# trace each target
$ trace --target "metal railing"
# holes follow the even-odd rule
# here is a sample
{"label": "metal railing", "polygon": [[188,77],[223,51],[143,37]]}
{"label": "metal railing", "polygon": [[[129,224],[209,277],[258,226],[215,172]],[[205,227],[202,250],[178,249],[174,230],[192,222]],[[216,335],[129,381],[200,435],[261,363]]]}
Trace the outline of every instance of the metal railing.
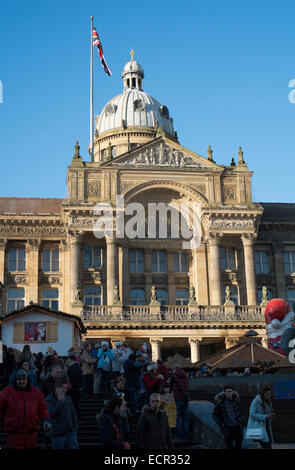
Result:
{"label": "metal railing", "polygon": [[264,314],[262,306],[236,306],[229,308],[225,306],[196,306],[192,307],[188,306],[162,306],[158,308],[148,306],[132,306],[106,306],[84,307],[81,313],[82,321],[89,322],[131,321],[134,322],[165,321],[169,322],[178,321],[190,322],[194,321],[211,322],[264,322]]}

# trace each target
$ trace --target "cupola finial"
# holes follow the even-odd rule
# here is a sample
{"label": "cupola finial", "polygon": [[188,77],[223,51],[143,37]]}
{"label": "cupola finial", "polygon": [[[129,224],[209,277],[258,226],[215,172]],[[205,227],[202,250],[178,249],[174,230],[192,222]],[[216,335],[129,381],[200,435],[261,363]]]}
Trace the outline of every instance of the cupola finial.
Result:
{"label": "cupola finial", "polygon": [[130,53],[131,57],[131,60],[133,63],[134,59],[134,53],[135,55],[133,48],[132,48]]}

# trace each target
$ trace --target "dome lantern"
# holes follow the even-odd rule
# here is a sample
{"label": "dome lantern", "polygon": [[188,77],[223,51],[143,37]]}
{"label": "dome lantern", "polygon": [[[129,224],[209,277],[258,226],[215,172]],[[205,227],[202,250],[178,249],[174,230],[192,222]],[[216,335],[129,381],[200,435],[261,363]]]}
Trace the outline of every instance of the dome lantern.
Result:
{"label": "dome lantern", "polygon": [[131,61],[130,61],[125,65],[123,69],[122,76],[124,84],[124,90],[133,89],[139,90],[141,91],[143,90],[142,86],[142,82],[144,77],[144,73],[143,69],[139,63],[138,62],[134,60],[134,53],[133,48],[130,53],[131,57]]}

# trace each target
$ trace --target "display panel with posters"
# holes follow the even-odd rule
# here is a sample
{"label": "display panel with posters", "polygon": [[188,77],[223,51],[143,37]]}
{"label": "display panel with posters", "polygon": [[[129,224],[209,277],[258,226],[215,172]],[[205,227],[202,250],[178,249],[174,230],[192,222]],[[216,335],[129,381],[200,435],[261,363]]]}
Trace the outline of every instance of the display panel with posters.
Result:
{"label": "display panel with posters", "polygon": [[47,323],[45,322],[25,322],[24,327],[24,341],[27,342],[43,342],[47,341]]}

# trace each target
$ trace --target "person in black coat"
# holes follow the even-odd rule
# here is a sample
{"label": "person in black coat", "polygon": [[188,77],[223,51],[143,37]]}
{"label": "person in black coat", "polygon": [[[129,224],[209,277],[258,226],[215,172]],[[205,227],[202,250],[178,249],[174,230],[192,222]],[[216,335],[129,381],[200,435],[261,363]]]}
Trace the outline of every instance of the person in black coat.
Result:
{"label": "person in black coat", "polygon": [[67,375],[69,379],[72,388],[68,392],[68,394],[72,399],[77,415],[78,421],[80,418],[80,401],[81,399],[80,390],[83,384],[83,378],[81,366],[76,362],[74,356],[72,356],[67,359],[66,363],[67,369]]}
{"label": "person in black coat", "polygon": [[226,385],[223,392],[220,393],[215,396],[216,404],[212,414],[214,419],[220,427],[221,432],[223,433],[227,448],[230,449],[240,449],[243,441],[243,430],[245,426],[244,414],[240,402],[238,393],[232,389],[231,385]]}
{"label": "person in black coat", "polygon": [[122,436],[121,417],[121,412],[124,405],[123,399],[120,397],[116,397],[111,400],[105,408],[98,418],[98,422],[101,445],[102,448],[123,449],[129,449],[130,447],[129,443],[124,441]]}
{"label": "person in black coat", "polygon": [[126,381],[125,385],[126,393],[127,400],[130,411],[133,416],[138,406],[140,386],[140,381],[141,371],[145,363],[143,362],[136,361],[136,357],[135,354],[130,354],[129,359],[126,360],[124,364],[124,374]]}
{"label": "person in black coat", "polygon": [[67,394],[67,383],[62,379],[55,383],[53,392],[45,398],[51,420],[52,428],[51,440],[52,444],[52,449],[77,449],[76,435],[78,424],[76,412],[71,399]]}

